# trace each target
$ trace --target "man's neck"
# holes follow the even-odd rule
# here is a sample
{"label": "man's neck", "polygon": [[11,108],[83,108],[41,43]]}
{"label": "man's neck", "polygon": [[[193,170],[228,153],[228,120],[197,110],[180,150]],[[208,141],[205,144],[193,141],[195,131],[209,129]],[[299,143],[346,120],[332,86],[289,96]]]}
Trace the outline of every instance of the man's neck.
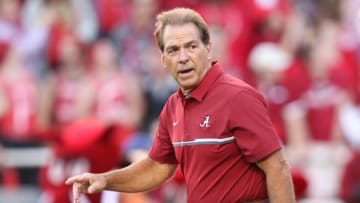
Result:
{"label": "man's neck", "polygon": [[188,90],[181,89],[182,93],[183,94],[185,98],[190,96],[190,94],[192,90],[193,89],[186,89]]}

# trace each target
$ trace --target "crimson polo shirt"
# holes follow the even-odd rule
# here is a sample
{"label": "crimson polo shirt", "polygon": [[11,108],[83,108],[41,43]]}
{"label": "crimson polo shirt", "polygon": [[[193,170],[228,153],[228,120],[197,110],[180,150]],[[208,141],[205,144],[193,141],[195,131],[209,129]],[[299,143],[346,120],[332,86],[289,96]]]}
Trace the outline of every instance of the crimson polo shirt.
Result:
{"label": "crimson polo shirt", "polygon": [[267,113],[266,103],[261,95],[253,88],[237,78],[224,73],[221,66],[215,62],[197,87],[191,92],[190,96],[185,97],[180,90],[169,97],[160,115],[159,124],[149,156],[160,163],[179,164],[186,181],[188,203],[232,203],[266,199],[267,195],[265,177],[264,173],[254,163],[282,148]]}

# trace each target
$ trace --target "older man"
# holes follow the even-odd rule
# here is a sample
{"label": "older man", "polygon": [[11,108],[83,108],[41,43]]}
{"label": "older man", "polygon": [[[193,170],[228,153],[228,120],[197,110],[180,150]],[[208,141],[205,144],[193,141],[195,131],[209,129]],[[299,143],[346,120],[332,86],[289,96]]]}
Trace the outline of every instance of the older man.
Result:
{"label": "older man", "polygon": [[179,85],[179,90],[169,98],[160,116],[158,128],[153,145],[148,157],[125,168],[99,174],[86,173],[67,179],[67,184],[73,184],[75,202],[78,202],[80,193],[91,193],[103,190],[110,190],[124,192],[138,192],[150,190],[158,186],[172,176],[178,164],[184,175],[186,183],[188,196],[188,203],[260,202],[289,203],[295,202],[293,188],[288,163],[284,157],[281,146],[267,114],[265,101],[257,91],[242,81],[224,73],[221,65],[217,62],[212,61],[211,54],[212,48],[208,28],[205,22],[199,14],[191,9],[178,8],[158,14],[156,28],[154,35],[160,49],[162,63],[170,72]]}

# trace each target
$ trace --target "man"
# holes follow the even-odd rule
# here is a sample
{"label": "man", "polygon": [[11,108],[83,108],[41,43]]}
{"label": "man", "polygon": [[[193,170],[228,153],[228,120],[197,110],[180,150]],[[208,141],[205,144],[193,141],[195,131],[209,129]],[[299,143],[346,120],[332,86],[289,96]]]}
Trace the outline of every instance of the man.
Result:
{"label": "man", "polygon": [[178,91],[169,98],[160,115],[159,124],[153,145],[148,157],[125,168],[99,174],[87,173],[67,179],[67,184],[73,184],[73,190],[75,202],[79,202],[79,193],[91,193],[103,190],[110,190],[124,192],[138,192],[150,190],[158,186],[172,176],[178,164],[184,175],[187,187],[188,203],[261,202],[269,201],[273,203],[291,203],[295,200],[289,167],[268,116],[263,98],[252,88],[243,82],[224,73],[220,64],[216,62],[211,62],[211,46],[208,27],[199,14],[190,9],[178,8],[157,15],[156,29],[154,34],[161,52],[161,59],[164,66],[168,68],[180,87]]}

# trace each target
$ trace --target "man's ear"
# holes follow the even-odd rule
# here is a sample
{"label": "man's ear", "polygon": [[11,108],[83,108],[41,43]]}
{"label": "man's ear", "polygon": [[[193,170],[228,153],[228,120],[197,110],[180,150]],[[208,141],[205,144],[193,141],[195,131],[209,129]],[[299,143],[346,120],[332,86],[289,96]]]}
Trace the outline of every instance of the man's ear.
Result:
{"label": "man's ear", "polygon": [[165,68],[166,68],[165,62],[165,58],[164,53],[160,51],[160,55],[161,63],[164,69]]}
{"label": "man's ear", "polygon": [[210,41],[206,46],[206,48],[208,52],[208,60],[212,60],[212,44]]}

